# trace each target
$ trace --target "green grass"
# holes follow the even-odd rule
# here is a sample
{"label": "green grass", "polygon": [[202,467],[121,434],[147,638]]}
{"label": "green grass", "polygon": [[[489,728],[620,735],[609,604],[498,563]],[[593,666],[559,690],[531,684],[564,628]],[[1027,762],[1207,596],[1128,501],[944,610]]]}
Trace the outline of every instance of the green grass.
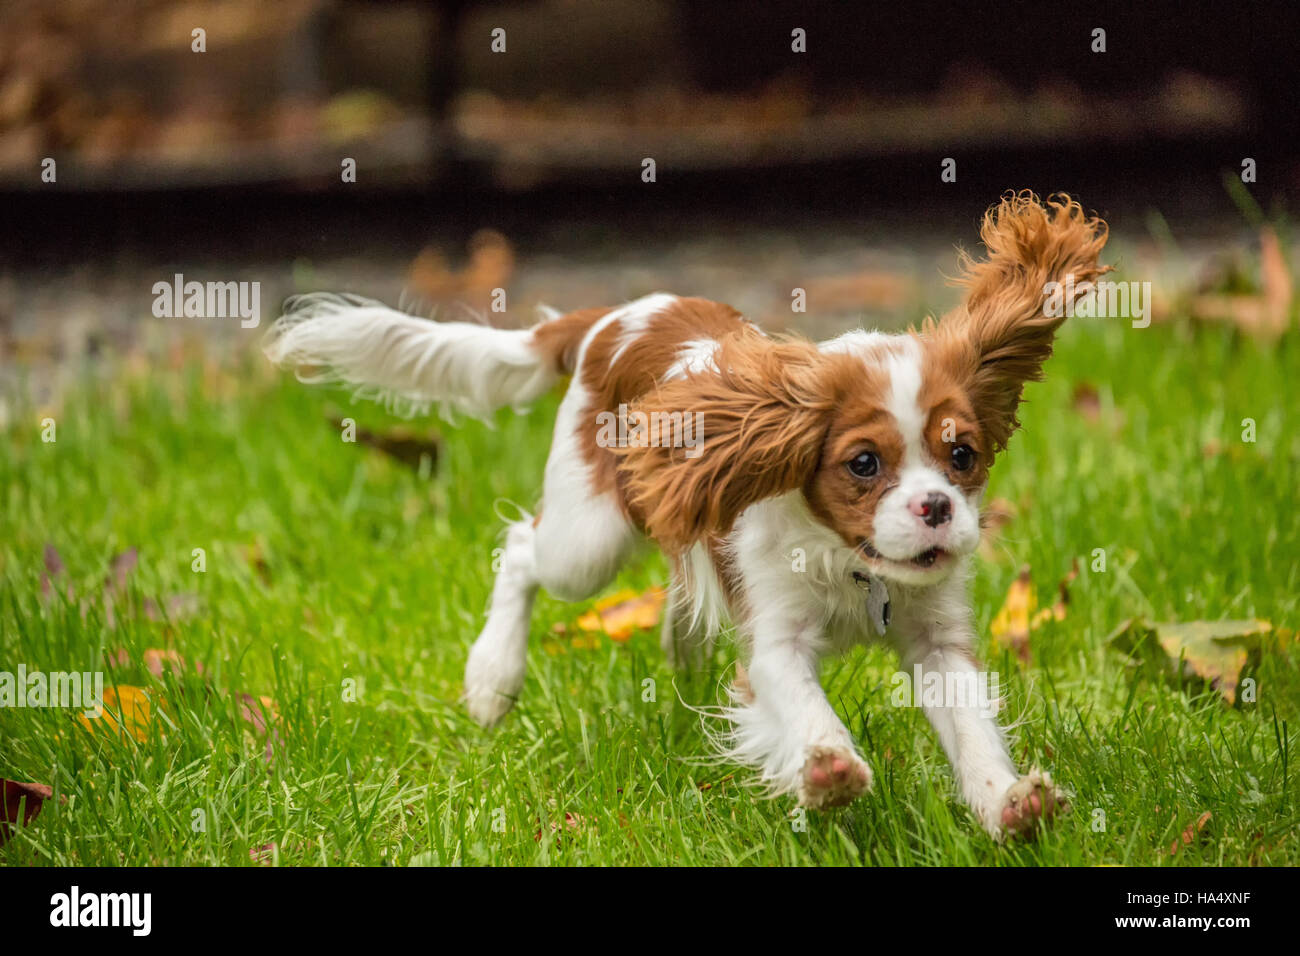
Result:
{"label": "green grass", "polygon": [[[386,420],[377,409],[261,373],[250,356],[232,378],[204,374],[198,363],[137,378],[120,369],[92,379],[56,413],[57,443],[41,442],[39,409],[14,410],[0,449],[0,670],[97,670],[107,651],[173,648],[207,672],[157,680],[135,663],[110,672],[110,680],[148,688],[160,712],[139,741],[89,733],[66,709],[0,709],[0,776],[51,783],[61,796],[0,850],[0,864],[253,864],[249,850],[273,843],[273,861],[288,864],[1295,864],[1300,861],[1295,748],[1300,684],[1293,633],[1263,657],[1257,703],[1230,708],[1210,692],[1178,687],[1129,666],[1103,640],[1121,619],[1267,618],[1280,628],[1296,628],[1300,521],[1296,514],[1299,346],[1261,346],[1227,332],[1075,321],[1023,411],[1024,430],[994,469],[990,495],[1014,500],[1021,511],[997,544],[1002,560],[980,563],[974,591],[981,650],[1009,693],[1016,761],[1044,765],[1075,794],[1075,811],[1034,844],[994,845],[955,796],[946,763],[921,712],[888,706],[893,656],[873,648],[825,664],[823,682],[876,772],[875,792],[850,808],[792,824],[791,801],[758,798],[737,768],[709,765],[698,716],[684,705],[714,704],[733,653],[725,642],[705,674],[674,675],[649,632],[587,649],[550,630],[586,609],[539,597],[523,700],[494,733],[475,728],[457,703],[465,655],[484,614],[500,527],[494,503],[536,501],[556,399],[521,417],[503,413],[494,431],[472,422],[445,432],[444,454],[432,478],[341,439],[323,413],[331,403],[372,426]],[[1032,565],[1041,601],[1078,556],[1082,566],[1066,619],[1036,632],[1033,665],[988,652],[988,626],[1021,562]],[[112,555],[136,546],[141,560],[111,627],[98,600]],[[264,737],[239,716],[238,694],[272,697],[280,718],[271,762]],[[58,547],[77,600],[39,594],[44,543]],[[666,580],[663,559],[646,549],[613,586],[644,588]],[[196,614],[150,621],[142,602],[191,591],[200,597]],[[1072,410],[1072,388],[1083,380],[1099,387],[1103,414],[1095,424]],[[1177,835],[1207,809],[1213,815],[1197,842],[1170,856]],[[1241,419],[1257,421],[1257,442],[1241,442]],[[1108,553],[1105,573],[1089,570],[1094,548]],[[193,548],[206,549],[206,573],[191,571]],[[343,695],[349,677],[362,685],[355,702]],[[642,701],[646,678],[655,681],[656,700]]]}

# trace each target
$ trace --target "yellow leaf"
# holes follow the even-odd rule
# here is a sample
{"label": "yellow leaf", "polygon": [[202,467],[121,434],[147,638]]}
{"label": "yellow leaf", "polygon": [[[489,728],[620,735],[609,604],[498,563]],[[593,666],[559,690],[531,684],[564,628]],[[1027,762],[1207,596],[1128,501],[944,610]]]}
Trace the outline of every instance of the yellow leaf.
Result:
{"label": "yellow leaf", "polygon": [[148,740],[152,716],[150,695],[146,690],[130,685],[119,684],[115,687],[109,687],[104,689],[102,713],[97,717],[80,714],[77,719],[92,733],[101,731],[122,736],[129,735],[140,741]]}
{"label": "yellow leaf", "polygon": [[584,632],[593,633],[605,632],[613,641],[627,641],[637,629],[650,629],[657,625],[667,595],[663,588],[653,588],[642,594],[638,594],[630,589],[625,589],[597,602],[592,611],[583,614],[577,621],[577,627]]}
{"label": "yellow leaf", "polygon": [[1027,662],[1029,658],[1029,636],[1032,624],[1031,619],[1037,607],[1037,599],[1032,587],[1030,567],[1025,564],[1009,589],[1003,605],[991,623],[990,630],[995,648],[1004,648],[1014,651],[1021,660]]}
{"label": "yellow leaf", "polygon": [[1070,571],[1059,584],[1057,600],[1052,606],[1038,609],[1029,565],[1023,566],[1017,578],[1012,584],[1002,607],[991,624],[990,629],[995,648],[1013,649],[1022,661],[1027,663],[1030,658],[1030,632],[1036,630],[1049,621],[1062,621],[1066,617],[1069,599],[1069,587],[1079,574],[1077,558]]}

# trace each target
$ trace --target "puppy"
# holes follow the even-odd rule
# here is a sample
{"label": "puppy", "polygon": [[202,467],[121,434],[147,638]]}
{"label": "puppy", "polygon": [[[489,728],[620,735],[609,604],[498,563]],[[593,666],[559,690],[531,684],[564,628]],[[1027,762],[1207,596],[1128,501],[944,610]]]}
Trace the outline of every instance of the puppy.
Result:
{"label": "puppy", "polygon": [[[981,231],[986,258],[962,257],[965,302],[950,314],[899,336],[856,330],[818,344],[794,337],[770,338],[726,304],[657,293],[619,307],[579,310],[519,331],[427,321],[360,299],[315,294],[291,300],[269,334],[267,356],[311,382],[340,382],[411,411],[440,403],[481,417],[504,405],[524,406],[571,376],[557,418],[538,513],[510,525],[485,624],[468,655],[464,699],[474,720],[493,725],[512,707],[524,683],[531,606],[539,586],[564,601],[583,601],[607,585],[640,539],[652,538],[670,558],[675,595],[664,625],[665,649],[681,657],[733,622],[747,663],[732,686],[723,746],[731,759],[752,767],[772,794],[792,794],[811,809],[845,804],[871,788],[872,773],[818,682],[819,658],[879,638],[896,648],[908,675],[978,678],[968,586],[989,469],[1018,425],[1017,410],[1025,383],[1038,378],[1067,309],[1045,309],[1048,284],[1072,278],[1076,296],[1108,269],[1098,263],[1107,228],[1065,195],[1048,201],[1011,193],[985,215]],[[950,760],[962,795],[994,838],[1035,829],[1065,804],[1046,772],[1018,773],[991,708],[969,699],[921,702]]]}

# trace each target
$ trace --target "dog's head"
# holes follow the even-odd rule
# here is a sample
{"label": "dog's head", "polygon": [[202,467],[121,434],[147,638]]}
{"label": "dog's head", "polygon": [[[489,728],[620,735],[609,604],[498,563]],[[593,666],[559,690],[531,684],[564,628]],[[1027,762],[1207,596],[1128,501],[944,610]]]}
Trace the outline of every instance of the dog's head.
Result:
{"label": "dog's head", "polygon": [[693,459],[667,448],[626,449],[620,466],[631,503],[644,514],[648,531],[671,552],[729,530],[741,511],[764,498],[800,489],[813,515],[859,553],[866,567],[883,577],[910,584],[928,584],[948,574],[957,558],[974,550],[979,541],[979,509],[990,466],[1019,423],[1016,416],[1024,384],[1039,377],[1066,311],[1044,312],[1049,285],[1072,275],[1077,295],[1105,270],[1096,259],[1106,239],[1106,227],[1065,196],[1044,204],[1028,193],[1009,196],[985,216],[981,233],[989,257],[979,262],[963,257],[966,302],[943,320],[901,337],[855,331],[818,346],[802,341],[736,336],[720,343],[713,368],[665,385],[643,403],[648,410],[688,409],[703,414],[703,452]]}

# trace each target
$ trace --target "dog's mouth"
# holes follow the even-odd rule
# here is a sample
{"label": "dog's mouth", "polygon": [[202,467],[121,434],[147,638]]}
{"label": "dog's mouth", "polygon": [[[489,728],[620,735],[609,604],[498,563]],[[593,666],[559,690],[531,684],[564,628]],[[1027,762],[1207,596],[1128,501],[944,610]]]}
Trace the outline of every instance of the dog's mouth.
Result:
{"label": "dog's mouth", "polygon": [[860,542],[859,549],[866,558],[899,566],[926,569],[934,567],[948,558],[951,554],[944,549],[936,547],[930,548],[906,560],[899,560],[887,558],[880,554],[868,540],[864,539]]}

